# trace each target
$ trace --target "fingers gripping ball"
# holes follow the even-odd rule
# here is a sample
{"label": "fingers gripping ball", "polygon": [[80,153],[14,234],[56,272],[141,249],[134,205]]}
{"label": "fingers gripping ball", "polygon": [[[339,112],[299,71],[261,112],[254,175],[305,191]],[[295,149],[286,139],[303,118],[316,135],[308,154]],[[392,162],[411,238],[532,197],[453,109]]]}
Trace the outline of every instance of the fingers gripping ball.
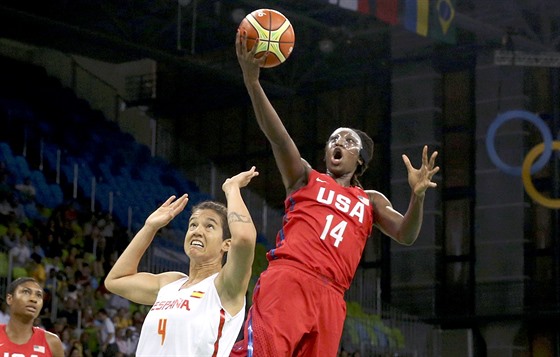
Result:
{"label": "fingers gripping ball", "polygon": [[257,39],[259,40],[256,51],[255,58],[260,58],[268,51],[269,53],[263,66],[266,68],[274,67],[284,62],[289,57],[293,50],[295,41],[295,35],[293,27],[288,19],[281,13],[275,10],[267,9],[260,9],[252,12],[243,19],[239,26],[239,30],[242,35],[246,30],[247,42],[247,50],[250,51],[255,44]]}

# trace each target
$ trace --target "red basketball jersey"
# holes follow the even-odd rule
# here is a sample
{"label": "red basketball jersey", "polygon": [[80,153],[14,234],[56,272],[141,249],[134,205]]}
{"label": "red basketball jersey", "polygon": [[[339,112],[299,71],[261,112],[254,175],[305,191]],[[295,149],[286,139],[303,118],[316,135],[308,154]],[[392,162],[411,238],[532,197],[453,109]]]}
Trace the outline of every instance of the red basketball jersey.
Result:
{"label": "red basketball jersey", "polygon": [[292,193],[285,201],[285,215],[283,221],[283,226],[276,238],[276,247],[268,252],[266,257],[270,260],[281,259],[287,259],[299,262],[316,272],[335,282],[345,289],[349,288],[362,254],[367,239],[372,231],[373,217],[373,208],[365,191],[358,187],[343,187],[328,175],[311,170],[307,185]]}
{"label": "red basketball jersey", "polygon": [[6,333],[6,325],[0,325],[0,357],[10,357],[14,356],[21,357],[51,357],[52,353],[46,339],[45,330],[37,327],[33,327],[33,333],[29,341],[23,344],[16,344],[10,341]]}

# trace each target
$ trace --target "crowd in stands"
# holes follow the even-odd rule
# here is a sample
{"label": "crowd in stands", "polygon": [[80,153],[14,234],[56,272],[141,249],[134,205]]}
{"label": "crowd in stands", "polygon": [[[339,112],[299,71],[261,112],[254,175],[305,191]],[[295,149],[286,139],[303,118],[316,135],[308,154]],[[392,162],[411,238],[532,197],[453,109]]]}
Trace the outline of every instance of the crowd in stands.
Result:
{"label": "crowd in stands", "polygon": [[[133,356],[140,331],[148,307],[134,304],[106,290],[103,281],[112,264],[130,240],[126,231],[113,221],[110,215],[92,213],[76,200],[71,200],[53,209],[43,207],[35,201],[36,190],[30,180],[26,179],[22,182],[16,182],[4,163],[0,161],[0,249],[3,277],[7,274],[6,268],[11,260],[13,279],[22,276],[32,276],[45,288],[44,308],[36,324],[60,336],[67,356],[77,357],[118,356]],[[2,296],[0,315],[0,323],[5,323],[9,317],[9,312]],[[33,205],[37,210],[28,210],[27,205]],[[30,216],[25,212],[33,212]]]}

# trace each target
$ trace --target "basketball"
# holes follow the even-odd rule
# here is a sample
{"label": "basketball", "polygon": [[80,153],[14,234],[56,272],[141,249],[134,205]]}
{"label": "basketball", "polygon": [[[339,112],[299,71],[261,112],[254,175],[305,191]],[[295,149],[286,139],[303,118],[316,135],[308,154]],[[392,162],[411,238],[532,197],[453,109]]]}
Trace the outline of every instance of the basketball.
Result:
{"label": "basketball", "polygon": [[261,9],[251,12],[240,22],[239,29],[241,36],[246,30],[247,40],[247,50],[250,51],[253,47],[257,39],[259,40],[256,51],[255,58],[260,58],[268,51],[269,53],[264,64],[260,66],[267,68],[274,67],[284,62],[289,57],[293,50],[295,41],[295,35],[293,27],[288,19],[281,13],[275,10],[269,9]]}

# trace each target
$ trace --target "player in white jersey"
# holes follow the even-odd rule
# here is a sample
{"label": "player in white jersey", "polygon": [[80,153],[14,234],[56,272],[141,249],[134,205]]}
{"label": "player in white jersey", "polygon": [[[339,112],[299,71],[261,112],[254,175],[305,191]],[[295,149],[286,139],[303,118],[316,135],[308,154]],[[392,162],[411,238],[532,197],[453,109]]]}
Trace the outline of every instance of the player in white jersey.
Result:
{"label": "player in white jersey", "polygon": [[154,238],[158,230],[166,225],[185,208],[189,197],[185,194],[177,199],[173,196],[148,217],[144,225],[138,232],[107,275],[105,286],[112,292],[140,304],[152,305],[142,328],[136,356],[228,356],[242,326],[245,313],[245,296],[250,278],[256,241],[256,231],[250,215],[241,195],[240,188],[244,187],[259,173],[253,168],[226,180],[222,186],[227,202],[227,207],[220,203],[212,201],[204,201],[193,208],[184,242],[184,250],[190,260],[189,275],[175,271],[156,274],[138,271],[139,262]]}

